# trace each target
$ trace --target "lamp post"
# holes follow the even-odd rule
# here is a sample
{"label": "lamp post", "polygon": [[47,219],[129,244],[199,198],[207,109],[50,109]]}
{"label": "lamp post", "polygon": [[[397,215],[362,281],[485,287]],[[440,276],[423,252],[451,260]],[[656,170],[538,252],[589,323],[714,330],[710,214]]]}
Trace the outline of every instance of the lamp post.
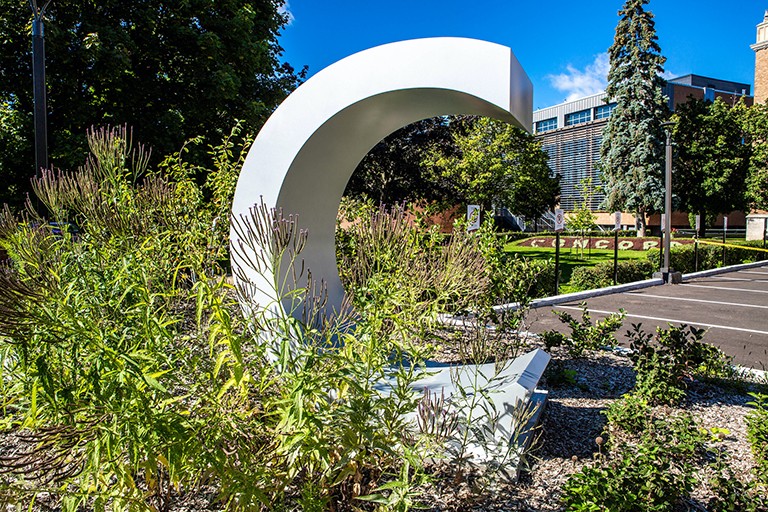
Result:
{"label": "lamp post", "polygon": [[664,273],[668,273],[670,268],[670,262],[669,253],[671,246],[671,224],[672,202],[671,182],[672,180],[672,143],[671,128],[672,122],[667,122],[662,124],[665,130],[666,136],[665,174],[665,202],[664,209],[665,213],[664,232],[664,248],[663,246],[664,255],[663,266],[661,270]]}
{"label": "lamp post", "polygon": [[47,0],[42,7],[38,7],[37,0],[29,0],[33,12],[32,33],[33,71],[34,111],[35,137],[35,176],[39,176],[41,168],[48,168],[47,138],[47,121],[45,63],[45,52],[43,16],[51,0]]}
{"label": "lamp post", "polygon": [[675,124],[672,122],[666,122],[661,125],[665,129],[666,139],[665,170],[665,193],[664,216],[663,258],[663,262],[660,271],[661,276],[666,283],[677,283],[681,282],[681,274],[673,271],[670,267],[671,229],[672,203],[672,140],[671,127]]}

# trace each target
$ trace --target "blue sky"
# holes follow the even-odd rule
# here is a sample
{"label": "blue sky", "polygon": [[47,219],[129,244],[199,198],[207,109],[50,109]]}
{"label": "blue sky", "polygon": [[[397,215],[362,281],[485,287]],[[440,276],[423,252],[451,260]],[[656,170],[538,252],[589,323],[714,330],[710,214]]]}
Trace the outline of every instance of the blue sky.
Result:
{"label": "blue sky", "polygon": [[[607,51],[612,42],[622,0],[551,1],[489,0],[478,2],[450,0],[290,0],[286,7],[293,18],[278,40],[285,51],[283,59],[297,68],[309,65],[309,76],[350,54],[385,43],[420,37],[449,36],[469,37],[491,41],[511,47],[534,84],[534,108],[541,108],[602,90],[608,66]],[[754,52],[748,47],[755,42],[756,25],[762,21],[768,0],[741,0],[734,2],[707,0],[652,0],[647,8],[655,14],[657,32],[663,55],[667,57],[666,76],[678,76],[690,73],[753,84],[754,72]]]}

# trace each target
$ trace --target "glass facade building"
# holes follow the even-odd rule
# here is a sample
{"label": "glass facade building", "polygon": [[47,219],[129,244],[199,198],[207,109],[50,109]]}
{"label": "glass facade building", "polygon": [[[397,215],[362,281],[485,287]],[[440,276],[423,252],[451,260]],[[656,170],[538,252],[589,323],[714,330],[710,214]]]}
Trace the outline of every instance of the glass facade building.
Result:
{"label": "glass facade building", "polygon": [[[549,156],[549,164],[552,171],[561,176],[561,189],[560,208],[570,212],[585,203],[594,211],[599,211],[604,197],[600,190],[601,184],[599,166],[600,148],[603,130],[616,106],[616,102],[611,102],[605,93],[593,95],[535,111],[533,115],[534,132],[542,143],[542,148]],[[670,110],[692,97],[711,101],[718,97],[733,105],[744,96],[748,105],[752,103],[750,85],[694,75],[687,75],[668,81],[664,90]]]}

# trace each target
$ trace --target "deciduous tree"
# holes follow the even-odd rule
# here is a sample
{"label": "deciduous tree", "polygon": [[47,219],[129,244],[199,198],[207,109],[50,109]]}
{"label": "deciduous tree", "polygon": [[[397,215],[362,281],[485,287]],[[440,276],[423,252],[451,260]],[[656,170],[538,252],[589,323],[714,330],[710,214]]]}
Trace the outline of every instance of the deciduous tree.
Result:
{"label": "deciduous tree", "polygon": [[[186,139],[202,134],[210,141],[220,140],[240,118],[246,131],[255,131],[300,78],[289,65],[280,63],[277,35],[288,19],[279,11],[284,0],[190,0],[182,2],[100,0],[96,2],[53,0],[46,11],[45,28],[50,163],[69,170],[80,164],[87,153],[86,130],[93,125],[132,125],[136,138],[151,144],[155,159],[178,150]],[[34,172],[32,113],[31,28],[32,12],[26,0],[0,0],[0,177],[13,188],[0,187],[0,201],[17,199],[28,187],[28,179]]]}
{"label": "deciduous tree", "polygon": [[749,206],[755,209],[768,210],[768,104],[757,104],[748,108],[743,119],[743,125],[752,149],[749,167],[749,175],[747,181],[747,198]]}
{"label": "deciduous tree", "polygon": [[742,123],[747,108],[741,102],[732,108],[719,98],[713,102],[693,99],[678,106],[673,117],[675,124],[673,130],[675,149],[673,190],[679,201],[678,209],[701,215],[701,235],[706,227],[706,219],[716,218],[716,214],[722,214],[746,208],[746,184],[749,167],[751,147],[746,141]]}
{"label": "deciduous tree", "polygon": [[424,161],[436,174],[448,180],[452,184],[458,201],[480,204],[486,212],[495,207],[506,207],[516,213],[533,220],[555,205],[559,191],[559,177],[553,175],[547,163],[549,157],[541,149],[541,144],[531,135],[509,124],[480,117],[465,130],[454,131],[453,140],[456,151],[448,154],[439,150],[432,151]]}
{"label": "deciduous tree", "polygon": [[345,195],[359,198],[367,197],[378,203],[393,204],[405,202],[444,202],[451,199],[453,195],[449,183],[429,172],[423,161],[429,149],[439,147],[441,151],[449,154],[453,152],[453,143],[452,132],[461,121],[456,118],[437,117],[416,122],[396,131],[376,145],[360,163],[352,175],[345,191]]}
{"label": "deciduous tree", "polygon": [[614,42],[609,50],[610,68],[606,93],[617,104],[604,130],[601,151],[601,176],[606,197],[604,205],[609,211],[622,210],[636,213],[641,223],[637,234],[643,237],[645,229],[645,214],[662,210],[664,198],[664,140],[662,124],[668,115],[665,98],[662,91],[664,81],[661,76],[665,60],[658,45],[653,14],[644,9],[649,0],[627,0],[619,13],[620,19],[616,29]]}

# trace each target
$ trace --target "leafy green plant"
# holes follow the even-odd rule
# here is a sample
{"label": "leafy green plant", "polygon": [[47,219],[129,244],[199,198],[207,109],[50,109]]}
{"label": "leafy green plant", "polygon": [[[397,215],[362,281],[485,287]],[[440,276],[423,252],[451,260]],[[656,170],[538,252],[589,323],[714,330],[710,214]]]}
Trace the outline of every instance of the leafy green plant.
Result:
{"label": "leafy green plant", "polygon": [[666,419],[653,413],[648,404],[643,398],[635,395],[627,395],[606,411],[610,451],[604,454],[600,452],[594,461],[579,472],[571,476],[564,486],[564,503],[568,511],[673,511],[691,491],[696,483],[693,462],[704,453],[706,438],[690,415],[683,415]]}
{"label": "leafy green plant", "polygon": [[564,503],[567,511],[608,511],[612,512],[635,511],[669,511],[674,510],[680,499],[691,491],[695,482],[691,475],[691,469],[669,452],[668,447],[662,443],[649,441],[623,450],[618,454],[599,458],[595,464],[586,467],[567,481],[564,487]]}
{"label": "leafy green plant", "polygon": [[603,413],[605,415],[609,425],[617,427],[628,432],[639,432],[645,430],[651,417],[651,407],[647,399],[640,395],[629,393],[609,406]]}
{"label": "leafy green plant", "polygon": [[637,378],[634,392],[646,398],[653,404],[672,404],[680,402],[684,398],[687,384],[695,375],[725,377],[732,376],[731,359],[718,349],[701,341],[705,331],[694,327],[684,326],[677,327],[671,326],[667,329],[657,329],[655,336],[644,332],[640,324],[633,324],[633,328],[627,333],[632,351],[631,355],[637,374]]}
{"label": "leafy green plant", "polygon": [[385,329],[399,328],[402,339],[423,337],[428,323],[434,321],[436,314],[465,310],[481,302],[488,289],[488,278],[483,258],[472,235],[463,230],[454,230],[452,236],[446,239],[435,228],[421,229],[413,221],[405,207],[399,206],[388,209],[382,205],[369,216],[360,218],[348,228],[344,236],[346,248],[340,255],[341,277],[356,309],[361,315],[384,319],[386,313],[389,319],[380,326]]}
{"label": "leafy green plant", "polygon": [[734,474],[730,468],[723,464],[719,460],[713,465],[715,473],[708,483],[713,495],[707,505],[709,510],[716,512],[760,512],[768,509],[768,501],[765,484],[761,484],[755,480],[744,481]]}
{"label": "leafy green plant", "polygon": [[[163,173],[148,169],[142,149],[132,150],[128,131],[116,129],[90,133],[93,154],[82,169],[70,174],[47,172],[34,185],[51,218],[60,225],[77,224],[78,231],[58,230],[31,208],[19,219],[6,208],[0,216],[0,242],[11,260],[0,267],[0,428],[18,444],[11,456],[0,459],[0,494],[27,508],[38,493],[47,492],[65,512],[92,505],[95,510],[167,510],[175,496],[207,484],[215,490],[217,506],[231,510],[284,509],[313,502],[350,507],[365,495],[381,494],[393,508],[405,510],[418,503],[417,487],[426,475],[422,463],[432,445],[427,434],[416,435],[404,418],[419,402],[408,386],[427,350],[408,336],[414,317],[425,327],[436,320],[432,309],[419,309],[427,298],[406,292],[400,297],[417,303],[367,309],[353,332],[343,328],[346,318],[327,319],[321,315],[322,289],[312,285],[282,294],[276,282],[274,300],[292,304],[287,313],[269,303],[242,309],[236,297],[245,300],[252,285],[242,273],[233,288],[217,263],[227,252],[212,225],[224,206],[239,153],[217,148],[223,175],[211,179],[213,190],[196,186],[192,170],[179,159],[168,160]],[[305,235],[293,220],[263,207],[236,223],[252,251],[251,265],[280,265],[284,257],[297,262]],[[395,381],[392,393],[381,393],[374,384],[386,375]],[[434,258],[427,261],[439,275],[451,260]],[[448,250],[446,258],[465,254],[458,248]],[[205,203],[207,194],[222,202]],[[393,357],[408,352],[411,360]]]}
{"label": "leafy green plant", "polygon": [[569,326],[571,330],[571,336],[569,337],[557,331],[552,330],[542,333],[542,338],[547,349],[560,346],[565,347],[571,357],[580,357],[585,350],[594,350],[607,346],[613,346],[617,343],[613,334],[621,327],[625,314],[624,310],[611,315],[593,324],[586,302],[580,305],[582,312],[582,318],[580,322],[567,312],[555,312],[561,321]]}
{"label": "leafy green plant", "polygon": [[[696,267],[696,257],[694,244],[688,244],[670,248],[670,266],[676,270],[685,273],[693,273],[695,269],[704,270],[721,267],[723,263],[721,246],[700,243],[698,249],[698,267]],[[725,265],[732,265],[757,261],[760,257],[761,252],[744,248],[727,247],[725,255]],[[646,254],[646,259],[653,265],[658,265],[659,259],[659,249],[650,249]],[[746,243],[741,242],[745,247],[762,248],[762,241],[754,241]],[[721,240],[715,240],[718,244]]]}
{"label": "leafy green plant", "polygon": [[545,371],[544,376],[546,380],[546,385],[553,388],[564,387],[576,387],[580,385],[577,370],[566,367],[566,361],[556,359],[551,360]]}
{"label": "leafy green plant", "polygon": [[768,486],[768,395],[760,393],[749,393],[755,399],[750,403],[754,408],[747,417],[747,429],[748,437],[757,465],[757,477],[764,485]]}
{"label": "leafy green plant", "polygon": [[0,221],[0,237],[12,260],[0,273],[4,307],[0,313],[0,332],[6,346],[0,367],[14,360],[12,377],[20,385],[5,391],[4,402],[17,404],[15,413],[6,418],[5,426],[18,434],[20,450],[3,464],[4,470],[23,475],[34,487],[19,483],[15,488],[21,496],[65,488],[75,491],[61,493],[61,508],[73,511],[93,497],[95,509],[103,509],[108,501],[114,509],[167,506],[173,488],[199,480],[187,462],[198,457],[202,449],[193,433],[204,425],[191,411],[188,397],[190,364],[197,362],[195,347],[177,340],[180,326],[194,316],[184,304],[192,282],[212,267],[202,264],[207,233],[197,228],[203,224],[190,222],[185,230],[177,230],[179,219],[192,214],[197,205],[176,196],[177,186],[147,169],[146,151],[132,148],[130,133],[124,129],[92,131],[88,139],[93,154],[80,170],[68,175],[46,171],[32,185],[56,225],[77,224],[78,231],[57,230],[30,207],[19,221],[6,210]]}

